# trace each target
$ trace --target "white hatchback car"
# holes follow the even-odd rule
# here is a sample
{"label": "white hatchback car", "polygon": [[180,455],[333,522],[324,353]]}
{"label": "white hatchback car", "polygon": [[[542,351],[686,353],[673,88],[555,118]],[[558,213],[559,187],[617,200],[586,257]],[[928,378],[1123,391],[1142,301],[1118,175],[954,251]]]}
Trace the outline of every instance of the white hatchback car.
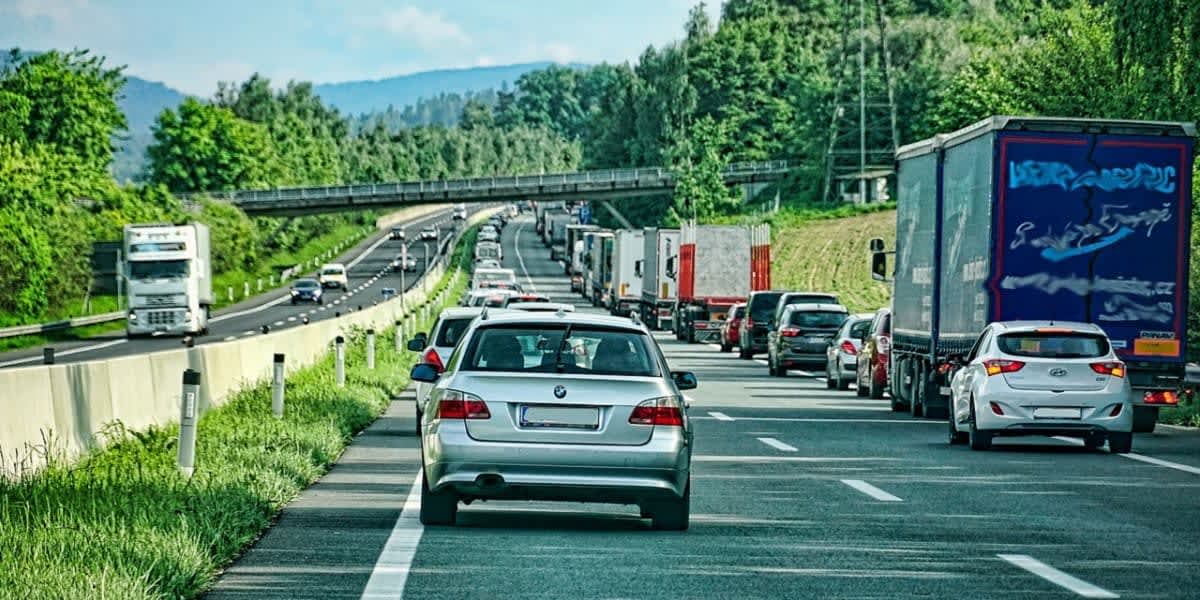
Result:
{"label": "white hatchback car", "polygon": [[[456,307],[443,310],[427,335],[423,333],[419,333],[407,342],[407,348],[412,351],[421,353],[420,363],[431,365],[440,372],[449,361],[452,352],[474,319],[479,316],[484,309],[480,307]],[[417,381],[415,385],[416,390],[416,421],[419,427],[424,411],[424,405],[433,384]],[[503,314],[505,310],[489,308],[491,315]]]}
{"label": "white hatchback car", "polygon": [[948,422],[950,444],[969,442],[972,449],[987,450],[996,436],[1038,435],[1082,437],[1088,448],[1100,448],[1106,440],[1112,453],[1127,453],[1131,451],[1133,415],[1130,384],[1125,375],[1125,365],[1116,356],[1104,331],[1094,324],[1079,323],[1023,321],[993,323],[987,326],[952,378],[951,417]]}

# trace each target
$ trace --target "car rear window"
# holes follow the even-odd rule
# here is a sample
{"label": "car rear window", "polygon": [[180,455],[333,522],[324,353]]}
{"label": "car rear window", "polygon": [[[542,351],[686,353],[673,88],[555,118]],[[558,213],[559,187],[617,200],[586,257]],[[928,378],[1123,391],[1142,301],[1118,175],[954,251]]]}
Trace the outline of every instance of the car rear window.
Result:
{"label": "car rear window", "polygon": [[789,323],[792,326],[804,328],[836,329],[841,326],[847,317],[846,313],[830,311],[792,311]]}
{"label": "car rear window", "polygon": [[751,317],[754,321],[767,321],[771,319],[775,308],[783,293],[756,293],[752,295],[749,304],[749,309]]}
{"label": "car rear window", "polygon": [[998,346],[1003,353],[1016,356],[1044,358],[1092,358],[1104,356],[1109,353],[1109,343],[1106,337],[1097,334],[1079,333],[1059,333],[1027,332],[1000,335],[997,339]]}
{"label": "car rear window", "polygon": [[838,302],[836,295],[823,293],[788,293],[782,299],[784,306],[798,304],[819,304],[823,303],[832,304],[837,304]]}
{"label": "car rear window", "polygon": [[462,318],[444,319],[436,329],[437,333],[433,345],[439,347],[454,347],[459,341],[475,317],[460,317]]}
{"label": "car rear window", "polygon": [[660,376],[660,371],[648,338],[642,333],[613,329],[577,326],[566,326],[548,325],[495,326],[479,329],[472,339],[462,364],[465,370],[546,373],[588,374],[626,376]]}
{"label": "car rear window", "polygon": [[849,337],[854,338],[865,338],[869,331],[871,323],[871,319],[860,319],[851,324],[849,332]]}

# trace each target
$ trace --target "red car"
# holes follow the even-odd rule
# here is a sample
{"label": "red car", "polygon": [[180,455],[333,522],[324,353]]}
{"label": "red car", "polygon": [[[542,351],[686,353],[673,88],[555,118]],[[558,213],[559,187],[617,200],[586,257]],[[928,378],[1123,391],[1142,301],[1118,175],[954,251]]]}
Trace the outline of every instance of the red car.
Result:
{"label": "red car", "polygon": [[739,342],[741,325],[746,311],[746,303],[739,303],[732,306],[721,326],[721,352],[730,352]]}
{"label": "red car", "polygon": [[856,392],[858,396],[869,396],[874,399],[881,399],[887,387],[891,336],[891,308],[881,308],[875,314],[862,345],[856,367]]}

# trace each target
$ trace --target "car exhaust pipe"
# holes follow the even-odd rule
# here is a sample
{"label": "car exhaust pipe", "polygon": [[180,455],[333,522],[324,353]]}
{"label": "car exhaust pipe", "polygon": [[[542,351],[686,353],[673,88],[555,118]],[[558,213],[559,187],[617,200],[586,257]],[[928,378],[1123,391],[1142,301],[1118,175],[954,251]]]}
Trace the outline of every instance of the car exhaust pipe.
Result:
{"label": "car exhaust pipe", "polygon": [[488,491],[500,489],[505,486],[505,482],[502,476],[498,474],[481,474],[476,479],[474,484],[482,490]]}

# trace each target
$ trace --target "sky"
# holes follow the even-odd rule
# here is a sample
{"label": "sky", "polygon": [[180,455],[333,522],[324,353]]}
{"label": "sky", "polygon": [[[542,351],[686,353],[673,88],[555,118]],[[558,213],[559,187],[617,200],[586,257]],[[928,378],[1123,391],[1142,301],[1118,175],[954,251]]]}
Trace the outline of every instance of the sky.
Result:
{"label": "sky", "polygon": [[[695,0],[209,0],[0,0],[0,46],[34,50],[85,48],[108,58],[110,64],[127,66],[126,74],[164,83],[191,95],[212,96],[218,81],[242,81],[256,71],[280,84],[293,79],[322,83],[381,78],[427,70],[543,61],[592,63],[634,61],[648,44],[660,45],[681,38],[685,19]],[[720,0],[710,0],[706,8],[716,22]]]}

